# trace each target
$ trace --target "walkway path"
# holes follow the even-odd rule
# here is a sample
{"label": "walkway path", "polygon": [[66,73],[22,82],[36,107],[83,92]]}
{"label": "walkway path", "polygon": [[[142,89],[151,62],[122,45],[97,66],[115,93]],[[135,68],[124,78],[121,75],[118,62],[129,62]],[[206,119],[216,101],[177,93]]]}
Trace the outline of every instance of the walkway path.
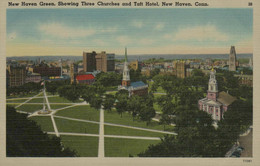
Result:
{"label": "walkway path", "polygon": [[17,108],[28,102],[34,98],[35,97],[41,94],[43,92],[40,92],[40,93],[34,96],[29,98],[29,99],[15,107],[16,108]]}
{"label": "walkway path", "polygon": [[[25,97],[23,98],[12,98],[6,99],[7,101],[12,100],[17,100],[26,99],[30,99],[31,97]],[[60,95],[52,95],[50,96],[46,96],[49,97],[57,97]],[[45,96],[35,96],[37,97],[32,97],[34,98],[42,98]]]}
{"label": "walkway path", "polygon": [[[104,137],[111,138],[116,138],[131,139],[136,139],[151,140],[160,140],[160,138],[158,137],[151,137],[135,136],[129,136],[113,135],[104,135]],[[97,134],[93,134],[79,133],[75,133],[63,132],[59,132],[60,135],[78,136],[89,136],[98,137],[101,135]],[[57,133],[53,132],[47,132],[47,134],[51,134],[54,135]],[[99,154],[98,157],[100,157]]]}
{"label": "walkway path", "polygon": [[53,125],[54,130],[57,137],[61,136],[60,135],[57,128],[53,115],[51,115],[51,118]]}
{"label": "walkway path", "polygon": [[46,94],[46,89],[44,89],[44,94],[45,100],[49,111],[50,110],[51,112],[50,102],[49,104],[48,98]]}
{"label": "walkway path", "polygon": [[104,152],[104,111],[102,107],[100,110],[100,121],[99,128],[100,126],[99,131],[99,142],[98,153],[98,157],[102,157],[101,158],[105,157]]}
{"label": "walkway path", "polygon": [[[51,103],[49,104],[62,105],[71,105],[78,104],[78,105],[82,103]],[[23,103],[23,105],[27,105],[25,104],[30,105],[35,105],[44,104],[42,103]],[[9,104],[22,104],[20,102],[18,103],[6,103]]]}
{"label": "walkway path", "polygon": [[[154,132],[159,133],[169,134],[173,135],[177,135],[177,134],[173,132],[165,131],[158,130],[145,128],[137,127],[130,126],[126,125],[116,124],[103,122],[104,125],[106,125],[120,127],[129,128],[139,130]],[[95,121],[86,120],[73,118],[66,117],[54,115],[54,117],[64,119],[83,122],[89,123],[100,124],[99,122]]]}

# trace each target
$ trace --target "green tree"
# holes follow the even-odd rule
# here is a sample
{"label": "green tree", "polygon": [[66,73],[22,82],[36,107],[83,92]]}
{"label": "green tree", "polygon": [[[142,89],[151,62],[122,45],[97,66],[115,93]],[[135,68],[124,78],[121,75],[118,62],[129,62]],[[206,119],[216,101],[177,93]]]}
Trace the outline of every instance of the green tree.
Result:
{"label": "green tree", "polygon": [[116,94],[116,96],[115,94],[117,100],[116,105],[116,107],[115,105],[117,111],[120,115],[122,117],[123,112],[129,111],[128,110],[127,102],[128,100],[129,92],[126,90],[119,90]]}
{"label": "green tree", "polygon": [[7,106],[6,115],[6,155],[9,157],[73,157],[77,156],[75,152],[67,148],[64,148],[61,144],[61,139],[55,136],[50,137],[45,133],[43,133],[38,125],[33,121],[27,119],[25,114],[21,114],[16,112],[16,111],[13,107]]}
{"label": "green tree", "polygon": [[151,121],[152,118],[156,115],[155,110],[153,107],[149,106],[147,106],[145,105],[140,111],[139,116],[142,121],[146,121],[146,125],[148,125]]}
{"label": "green tree", "polygon": [[110,112],[112,108],[114,105],[115,101],[115,97],[113,95],[107,94],[106,93],[105,98],[102,104],[104,108],[104,110],[106,110]]}
{"label": "green tree", "polygon": [[133,121],[140,112],[142,108],[142,101],[143,101],[141,97],[136,95],[132,96],[131,96],[129,100],[127,102],[128,111],[131,112],[133,119]]}

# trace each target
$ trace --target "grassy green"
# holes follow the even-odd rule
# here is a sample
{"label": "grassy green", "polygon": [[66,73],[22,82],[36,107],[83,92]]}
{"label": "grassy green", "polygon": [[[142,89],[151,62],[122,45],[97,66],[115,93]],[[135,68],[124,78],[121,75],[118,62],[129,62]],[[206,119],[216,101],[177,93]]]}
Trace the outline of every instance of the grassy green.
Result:
{"label": "grassy green", "polygon": [[5,103],[9,106],[15,107],[20,104],[7,103]]}
{"label": "grassy green", "polygon": [[61,141],[66,149],[67,146],[69,149],[73,150],[81,157],[97,157],[98,155],[98,137],[94,137],[80,136],[61,136]]}
{"label": "grassy green", "polygon": [[81,133],[94,134],[98,134],[99,132],[99,125],[97,124],[83,122],[68,120],[67,119],[55,118],[55,121],[59,132],[64,132]]}
{"label": "grassy green", "polygon": [[100,112],[97,110],[90,107],[90,106],[83,105],[81,106],[77,106],[73,107],[58,111],[56,114],[56,115],[61,116],[69,117],[74,118],[88,120],[95,121],[99,121],[99,116]]}
{"label": "grassy green", "polygon": [[27,102],[30,103],[43,103],[44,99],[42,98],[34,98],[29,101]]}
{"label": "grassy green", "polygon": [[43,131],[50,132],[54,132],[53,123],[52,125],[51,117],[49,116],[35,116],[28,118],[36,122],[37,122],[37,123],[41,128]]}
{"label": "grassy green", "polygon": [[112,138],[105,138],[105,157],[129,157],[129,154],[136,156],[141,152],[142,152],[147,149],[150,144],[156,144],[160,142],[159,140],[146,140],[130,139]]}
{"label": "grassy green", "polygon": [[[164,130],[164,126],[159,124],[158,122],[152,121],[151,122],[149,125],[146,125],[146,122],[145,122],[138,120],[133,121],[132,115],[128,113],[124,112],[122,117],[121,119],[120,115],[114,110],[110,112],[105,111],[104,114],[104,121],[110,123],[126,125],[131,126],[146,128],[158,130]],[[166,125],[165,128],[167,130],[172,130],[173,128],[172,126]]]}
{"label": "grassy green", "polygon": [[63,108],[69,106],[71,106],[71,104],[50,104],[51,109],[56,109]]}
{"label": "grassy green", "polygon": [[19,99],[15,100],[6,100],[6,103],[22,103],[26,101],[28,99]]}
{"label": "grassy green", "polygon": [[[49,97],[48,99],[50,103],[73,103],[72,101],[65,99],[67,98],[56,96],[58,97]],[[75,103],[81,102],[83,101],[78,100],[74,102]]]}
{"label": "grassy green", "polygon": [[14,95],[5,97],[8,99],[15,98],[20,98],[31,97],[36,95],[40,93],[38,92],[34,92],[32,93],[26,94]]}
{"label": "grassy green", "polygon": [[43,107],[43,105],[41,104],[36,104],[38,105],[34,104],[25,104],[21,106],[16,109],[19,110],[27,112],[32,112],[30,113],[37,111],[37,110],[41,110]]}
{"label": "grassy green", "polygon": [[107,91],[106,94],[109,94],[114,95],[118,92],[116,91]]}
{"label": "grassy green", "polygon": [[142,130],[133,129],[121,127],[111,126],[105,125],[104,130],[105,128],[105,135],[116,135],[133,136],[137,136],[154,137],[163,137],[164,135],[163,133],[159,133],[146,131]]}

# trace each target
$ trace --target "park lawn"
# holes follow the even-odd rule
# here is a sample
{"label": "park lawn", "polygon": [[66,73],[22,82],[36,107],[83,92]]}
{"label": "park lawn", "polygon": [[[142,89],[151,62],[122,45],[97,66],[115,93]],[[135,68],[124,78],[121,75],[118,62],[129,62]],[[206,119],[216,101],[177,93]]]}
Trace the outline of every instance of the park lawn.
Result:
{"label": "park lawn", "polygon": [[26,101],[27,100],[29,99],[17,99],[15,100],[6,100],[6,103],[22,103]]}
{"label": "park lawn", "polygon": [[87,105],[80,105],[82,106],[77,106],[73,107],[58,111],[55,115],[59,116],[63,116],[73,118],[86,120],[97,121],[98,123],[99,119],[100,111],[97,110]]}
{"label": "park lawn", "polygon": [[162,137],[166,134],[160,133],[147,131],[135,129],[133,129],[122,127],[113,126],[105,125],[104,130],[105,128],[105,135],[115,135],[132,136],[136,136],[153,137]]}
{"label": "park lawn", "polygon": [[64,132],[79,133],[96,134],[100,133],[99,132],[99,126],[100,125],[91,123],[75,121],[71,120],[63,119],[55,117],[55,121],[59,132]]}
{"label": "park lawn", "polygon": [[145,151],[148,147],[148,146],[152,144],[156,144],[160,142],[160,140],[145,140],[131,139],[113,138],[105,138],[105,157],[129,157],[129,154],[133,156],[136,156],[141,152]]}
{"label": "park lawn", "polygon": [[49,116],[32,116],[34,117],[30,117],[29,119],[34,121],[37,122],[37,123],[41,128],[42,131],[49,132],[54,132],[53,123],[52,125],[51,117]]}
{"label": "park lawn", "polygon": [[[5,97],[8,99],[16,98],[19,98],[32,97],[40,93],[41,93],[43,92],[32,92],[34,93],[24,94],[9,96]],[[42,94],[38,95],[40,96]]]}
{"label": "park lawn", "polygon": [[41,98],[34,98],[27,102],[28,103],[43,103],[44,99],[43,97]]}
{"label": "park lawn", "polygon": [[[159,123],[155,121],[151,121],[151,123],[147,125],[146,126],[146,122],[145,122],[138,120],[133,121],[132,115],[126,112],[123,113],[122,118],[121,117],[115,110],[113,110],[110,112],[104,111],[104,121],[108,123],[111,123],[124,125],[138,127],[151,129],[160,130],[164,131],[164,127],[163,125],[159,125]],[[173,126],[167,125],[165,125],[165,129],[168,130],[172,130],[173,128]]]}
{"label": "park lawn", "polygon": [[[72,101],[65,99],[67,98],[56,96],[58,97],[49,97],[48,99],[49,103],[74,103]],[[75,102],[75,103],[79,102],[83,102],[79,100],[78,100],[76,101]]]}
{"label": "park lawn", "polygon": [[73,105],[71,104],[64,104],[60,103],[62,104],[50,104],[51,109],[55,110],[56,109],[62,108]]}
{"label": "park lawn", "polygon": [[[38,110],[39,110],[43,109],[43,105],[41,104],[25,104],[15,109],[18,110],[32,113]],[[47,106],[46,107],[47,109]]]}
{"label": "park lawn", "polygon": [[61,137],[61,141],[65,148],[68,148],[75,151],[78,156],[79,154],[79,157],[97,157],[98,155],[98,137],[80,136],[68,136],[62,135]]}
{"label": "park lawn", "polygon": [[15,107],[20,104],[7,103],[5,104],[12,107]]}

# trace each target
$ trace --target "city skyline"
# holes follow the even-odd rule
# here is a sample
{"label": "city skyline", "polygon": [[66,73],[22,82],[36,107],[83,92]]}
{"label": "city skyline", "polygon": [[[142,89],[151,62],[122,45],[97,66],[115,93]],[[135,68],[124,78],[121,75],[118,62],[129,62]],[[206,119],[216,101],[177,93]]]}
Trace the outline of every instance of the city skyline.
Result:
{"label": "city skyline", "polygon": [[7,23],[6,27],[7,33],[6,37],[7,45],[7,56],[30,56],[53,55],[68,55],[81,56],[83,51],[89,52],[94,51],[104,51],[123,55],[125,45],[129,48],[129,54],[133,55],[142,54],[223,54],[228,53],[231,45],[235,45],[238,53],[253,53],[253,44],[252,40],[253,32],[253,9],[36,9],[7,9]]}

